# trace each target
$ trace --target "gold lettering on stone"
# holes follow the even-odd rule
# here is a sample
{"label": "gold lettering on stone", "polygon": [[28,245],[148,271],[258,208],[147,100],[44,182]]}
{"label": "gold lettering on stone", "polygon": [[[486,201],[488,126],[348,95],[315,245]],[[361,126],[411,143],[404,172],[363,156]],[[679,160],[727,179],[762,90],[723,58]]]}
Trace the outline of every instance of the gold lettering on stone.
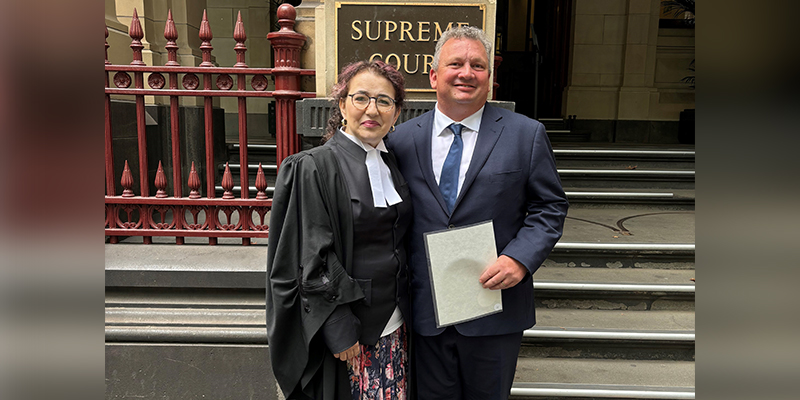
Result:
{"label": "gold lettering on stone", "polygon": [[376,41],[380,38],[381,34],[380,23],[382,21],[377,21],[377,33],[374,38],[369,34],[371,33],[370,24],[371,20],[366,20],[366,24],[365,25],[367,39],[371,41]]}
{"label": "gold lettering on stone", "polygon": [[[424,21],[419,21],[418,24],[418,41],[423,41],[425,42],[430,41],[430,36],[423,38],[423,34],[429,34],[430,32],[430,22]],[[423,29],[423,24],[427,28]]]}
{"label": "gold lettering on stone", "polygon": [[401,30],[400,37],[399,41],[405,41],[404,37],[407,33],[409,38],[412,42],[416,41],[413,37],[411,30],[413,27],[410,21],[402,21],[400,22],[401,26]]}
{"label": "gold lettering on stone", "polygon": [[[435,29],[434,36],[434,41],[438,41],[439,37],[442,35],[443,31],[440,26],[438,22],[434,22]],[[449,29],[451,28],[453,23],[451,22],[446,26],[445,30]]]}
{"label": "gold lettering on stone", "polygon": [[395,68],[400,71],[400,58],[397,54],[393,53],[390,54],[385,57],[385,62],[388,64],[392,64],[392,60],[391,62],[392,57],[394,57],[396,61],[394,63]]}
{"label": "gold lettering on stone", "polygon": [[409,64],[408,59],[409,54],[403,54],[403,59],[404,69],[406,73],[410,74],[414,74],[418,72],[419,68],[419,54],[415,54],[415,69],[411,72],[408,68]]}
{"label": "gold lettering on stone", "polygon": [[423,57],[423,74],[428,74],[430,69],[432,69],[433,55],[425,54]]}
{"label": "gold lettering on stone", "polygon": [[[355,41],[356,41],[360,40],[363,36],[363,34],[360,28],[360,26],[362,21],[358,20],[354,20],[351,25],[353,32],[353,34],[351,34],[351,39]],[[358,35],[357,37],[355,34],[356,32]]]}
{"label": "gold lettering on stone", "polygon": [[[391,33],[396,31],[397,29],[397,23],[393,21],[384,21],[386,26],[385,29],[386,30],[385,41],[390,41],[390,35]],[[392,24],[392,28],[390,29],[388,24]]]}

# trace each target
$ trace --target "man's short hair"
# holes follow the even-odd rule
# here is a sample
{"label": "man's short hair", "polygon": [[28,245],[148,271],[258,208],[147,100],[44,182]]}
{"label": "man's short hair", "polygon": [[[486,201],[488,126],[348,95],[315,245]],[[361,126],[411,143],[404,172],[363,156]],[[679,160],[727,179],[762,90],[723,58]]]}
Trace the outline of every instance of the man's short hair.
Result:
{"label": "man's short hair", "polygon": [[[446,42],[451,39],[469,39],[479,41],[484,47],[488,58],[493,55],[492,46],[492,42],[487,37],[483,30],[472,26],[462,26],[448,29],[444,32],[437,42],[432,65],[433,69],[437,69],[438,67],[441,49]],[[489,69],[489,73],[491,74],[491,69]]]}

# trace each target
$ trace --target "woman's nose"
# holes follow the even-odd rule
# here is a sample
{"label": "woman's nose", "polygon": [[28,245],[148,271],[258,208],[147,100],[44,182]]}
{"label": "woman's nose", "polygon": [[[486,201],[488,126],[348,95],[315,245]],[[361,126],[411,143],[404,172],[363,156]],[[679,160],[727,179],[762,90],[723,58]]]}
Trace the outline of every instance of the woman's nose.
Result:
{"label": "woman's nose", "polygon": [[370,114],[376,114],[378,113],[377,104],[377,99],[373,98],[370,98],[370,100],[365,111],[366,112]]}

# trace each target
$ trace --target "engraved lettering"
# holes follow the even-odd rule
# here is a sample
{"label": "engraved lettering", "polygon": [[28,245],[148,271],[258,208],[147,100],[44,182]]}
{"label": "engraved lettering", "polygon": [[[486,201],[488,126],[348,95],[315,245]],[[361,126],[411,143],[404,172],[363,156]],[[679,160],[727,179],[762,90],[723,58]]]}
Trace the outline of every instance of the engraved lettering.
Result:
{"label": "engraved lettering", "polygon": [[[363,35],[362,30],[361,32],[360,26],[362,21],[358,20],[354,20],[351,25],[353,32],[351,35],[351,39],[355,41],[357,41],[361,39]],[[358,36],[355,35],[357,32]]]}
{"label": "engraved lettering", "polygon": [[409,63],[408,58],[409,54],[403,54],[403,58],[404,68],[405,72],[409,74],[414,74],[418,72],[419,68],[419,54],[415,54],[415,68],[413,71],[409,71],[408,67]]}
{"label": "engraved lettering", "polygon": [[397,54],[393,53],[386,56],[385,61],[388,64],[392,64],[391,60],[393,56],[394,57],[396,61],[395,62],[395,68],[400,71],[400,58]]}
{"label": "engraved lettering", "polygon": [[[384,21],[386,26],[385,29],[386,33],[385,37],[385,41],[390,41],[390,35],[391,33],[396,31],[397,29],[397,23],[393,21]],[[390,29],[388,24],[392,24],[392,28]]]}
{"label": "engraved lettering", "polygon": [[413,37],[411,30],[413,27],[410,21],[402,21],[400,22],[401,26],[401,30],[400,37],[399,41],[405,41],[404,37],[407,33],[410,40],[411,42],[416,41]]}
{"label": "engraved lettering", "polygon": [[374,38],[369,34],[371,33],[370,24],[371,20],[366,20],[366,35],[368,40],[372,41],[376,41],[380,38],[381,34],[381,21],[377,21],[377,33]]}
{"label": "engraved lettering", "polygon": [[430,69],[432,69],[433,55],[432,55],[427,54],[423,55],[423,75],[424,75],[428,74]]}
{"label": "engraved lettering", "polygon": [[[443,32],[438,22],[434,22],[435,29],[434,36],[434,41],[436,42],[441,36]],[[453,23],[451,22],[446,26],[445,30],[446,30],[451,28]]]}
{"label": "engraved lettering", "polygon": [[[423,34],[428,35],[429,35],[430,31],[430,22],[424,21],[419,21],[418,24],[418,41],[423,41],[425,42],[430,41],[430,36],[423,38]],[[425,28],[423,30],[423,26],[424,24]]]}

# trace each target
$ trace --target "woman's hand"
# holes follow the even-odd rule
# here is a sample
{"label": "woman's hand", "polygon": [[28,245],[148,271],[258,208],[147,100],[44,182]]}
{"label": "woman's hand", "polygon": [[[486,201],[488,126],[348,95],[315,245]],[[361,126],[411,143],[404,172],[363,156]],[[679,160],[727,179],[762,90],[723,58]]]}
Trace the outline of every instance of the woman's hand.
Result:
{"label": "woman's hand", "polygon": [[360,354],[360,343],[357,341],[353,346],[343,352],[334,354],[334,357],[342,361],[345,361],[354,358]]}

